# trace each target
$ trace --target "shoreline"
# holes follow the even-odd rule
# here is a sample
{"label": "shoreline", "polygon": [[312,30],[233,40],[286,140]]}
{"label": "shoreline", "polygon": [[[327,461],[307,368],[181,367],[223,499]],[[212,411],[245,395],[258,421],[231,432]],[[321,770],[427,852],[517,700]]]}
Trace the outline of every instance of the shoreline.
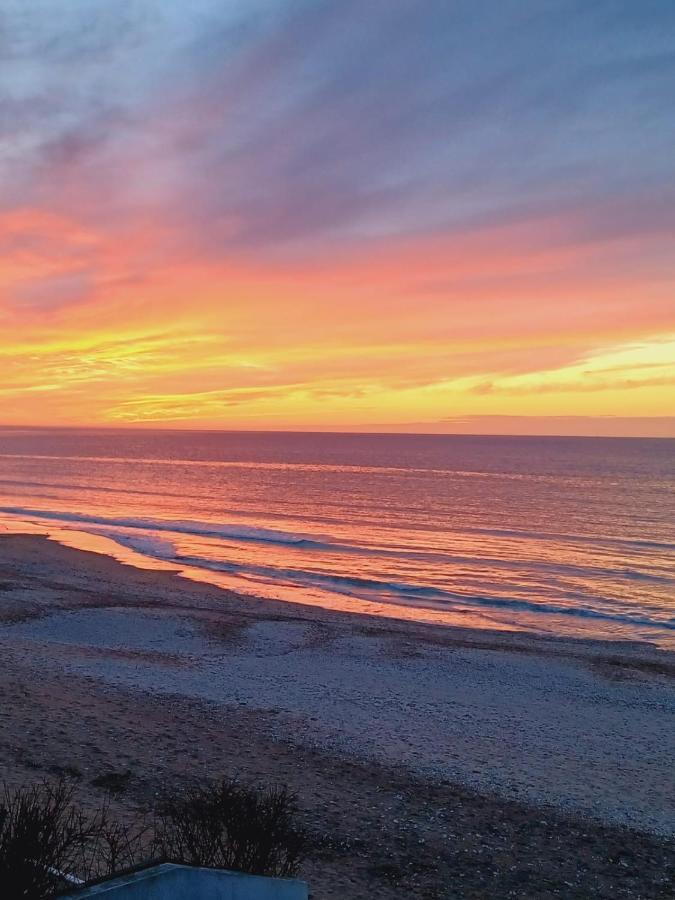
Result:
{"label": "shoreline", "polygon": [[[635,846],[675,835],[675,800],[670,753],[675,726],[675,654],[646,643],[535,636],[520,632],[482,631],[361,615],[242,595],[162,571],[136,568],[31,535],[0,535],[0,689],[5,700],[0,767],[4,778],[76,764],[85,771],[100,762],[135,771],[144,791],[170,769],[175,776],[216,766],[278,779],[292,776],[311,818],[326,802],[326,777],[338,793],[321,816],[368,818],[381,801],[358,798],[351,780],[357,773],[370,792],[376,782],[395,807],[395,794],[426,797],[417,813],[398,813],[386,826],[395,830],[461,796],[465,816],[483,816],[485,829],[497,814],[506,822],[535,809],[559,830],[616,836],[628,826]],[[114,723],[106,725],[110,703],[119,705],[126,729],[124,747],[116,739]],[[153,721],[154,709],[166,711],[161,730]],[[307,796],[304,779],[323,781]],[[27,695],[42,692],[53,699],[39,703]],[[294,760],[306,760],[307,769],[294,767]],[[359,890],[373,891],[367,878]]]}
{"label": "shoreline", "polygon": [[305,617],[348,624],[357,622],[396,632],[407,632],[421,640],[437,644],[443,640],[449,646],[466,646],[558,654],[572,658],[606,654],[618,666],[625,662],[626,668],[639,667],[641,661],[654,664],[654,671],[675,676],[675,649],[650,640],[625,637],[591,637],[581,634],[554,634],[520,628],[511,628],[499,622],[486,627],[462,624],[463,616],[455,612],[445,613],[433,609],[399,606],[346,597],[344,605],[339,607],[247,592],[230,586],[224,574],[202,570],[196,576],[192,567],[146,556],[105,536],[82,531],[18,524],[15,528],[0,533],[0,549],[10,541],[18,541],[19,555],[32,555],[31,546],[48,546],[75,553],[90,566],[99,560],[104,568],[108,562],[113,569],[107,573],[113,578],[115,566],[124,571],[152,573],[158,582],[167,579],[166,584],[193,597],[206,597],[214,612],[230,612],[232,603],[244,617],[252,611],[265,617],[271,607],[288,618]]}
{"label": "shoreline", "polygon": [[[655,636],[651,639],[620,634],[603,636],[583,633],[579,623],[568,631],[564,616],[558,622],[559,632],[546,631],[525,623],[507,623],[468,609],[456,610],[443,610],[428,606],[421,607],[367,599],[340,593],[330,593],[317,589],[312,591],[281,585],[269,589],[261,583],[248,592],[241,579],[223,572],[194,566],[180,560],[174,561],[143,553],[104,534],[54,525],[5,518],[0,521],[0,539],[12,537],[41,537],[69,549],[104,557],[124,566],[143,571],[147,570],[171,575],[192,584],[211,586],[229,595],[235,595],[243,602],[270,602],[284,606],[323,610],[329,615],[342,614],[351,617],[387,620],[395,623],[474,635],[500,635],[507,640],[516,636],[526,637],[533,641],[571,643],[599,647],[616,645],[623,650],[632,647],[654,648],[675,655],[675,638]],[[286,592],[291,598],[279,596]]]}

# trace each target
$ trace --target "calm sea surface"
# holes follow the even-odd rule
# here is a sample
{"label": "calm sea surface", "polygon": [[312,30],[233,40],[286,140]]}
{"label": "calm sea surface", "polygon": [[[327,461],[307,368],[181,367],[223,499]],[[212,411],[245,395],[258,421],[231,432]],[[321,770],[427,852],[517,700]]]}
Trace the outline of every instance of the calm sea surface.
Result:
{"label": "calm sea surface", "polygon": [[96,548],[141,565],[184,567],[190,577],[219,582],[248,593],[339,608],[489,628],[519,628],[542,633],[644,639],[675,647],[675,440],[645,440],[385,435],[285,434],[90,430],[0,430],[0,526],[10,530],[45,530],[66,543]]}

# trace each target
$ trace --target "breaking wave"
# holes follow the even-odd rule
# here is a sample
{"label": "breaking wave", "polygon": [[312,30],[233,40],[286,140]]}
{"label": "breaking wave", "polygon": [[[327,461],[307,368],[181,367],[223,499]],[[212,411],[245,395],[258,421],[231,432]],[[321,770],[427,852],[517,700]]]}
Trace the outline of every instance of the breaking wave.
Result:
{"label": "breaking wave", "polygon": [[336,593],[385,602],[422,603],[427,606],[443,609],[467,607],[553,615],[557,615],[599,620],[642,627],[656,627],[675,631],[675,618],[654,618],[645,615],[605,610],[578,605],[530,601],[519,598],[478,595],[443,590],[394,581],[386,581],[348,576],[336,576],[296,569],[245,565],[196,557],[177,555],[172,559],[180,564],[262,579],[279,583],[286,583],[319,588]]}
{"label": "breaking wave", "polygon": [[97,526],[136,529],[146,531],[171,533],[231,540],[266,542],[293,545],[321,545],[312,536],[264,528],[241,525],[231,525],[189,520],[161,520],[141,518],[114,518],[67,512],[35,509],[20,507],[0,507],[0,513],[58,522]]}

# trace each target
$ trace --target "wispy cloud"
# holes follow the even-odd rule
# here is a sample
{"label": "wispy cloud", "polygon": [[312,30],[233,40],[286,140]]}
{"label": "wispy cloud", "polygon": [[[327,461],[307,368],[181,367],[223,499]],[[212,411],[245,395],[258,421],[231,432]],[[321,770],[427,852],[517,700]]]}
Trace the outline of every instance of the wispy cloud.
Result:
{"label": "wispy cloud", "polygon": [[[653,415],[671,385],[669,370],[640,374],[628,363],[613,376],[583,370],[588,358],[674,332],[675,117],[667,114],[675,94],[675,7],[667,0],[631,2],[440,0],[245,0],[137,0],[122,4],[69,0],[6,0],[0,12],[0,354],[11,362],[1,377],[0,420],[38,420],[40,409],[21,400],[31,388],[56,392],[50,415],[67,421],[169,417],[221,424],[252,416],[302,426],[333,418],[340,428],[420,407],[438,420],[447,408],[492,414],[505,402],[528,414],[543,414],[538,394],[567,414],[571,402],[615,411],[619,392]],[[158,332],[170,335],[168,345],[148,344]]]}

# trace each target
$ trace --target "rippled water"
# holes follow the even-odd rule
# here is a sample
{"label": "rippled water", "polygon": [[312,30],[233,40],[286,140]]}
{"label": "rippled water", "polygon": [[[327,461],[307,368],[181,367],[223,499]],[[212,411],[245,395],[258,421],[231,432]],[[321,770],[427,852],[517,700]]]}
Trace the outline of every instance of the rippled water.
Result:
{"label": "rippled water", "polygon": [[645,440],[389,435],[285,434],[95,430],[0,430],[0,513],[7,528],[27,521],[77,545],[76,535],[98,535],[98,546],[187,567],[191,577],[215,580],[250,593],[352,609],[493,628],[517,627],[540,632],[647,639],[675,646],[675,440]]}

